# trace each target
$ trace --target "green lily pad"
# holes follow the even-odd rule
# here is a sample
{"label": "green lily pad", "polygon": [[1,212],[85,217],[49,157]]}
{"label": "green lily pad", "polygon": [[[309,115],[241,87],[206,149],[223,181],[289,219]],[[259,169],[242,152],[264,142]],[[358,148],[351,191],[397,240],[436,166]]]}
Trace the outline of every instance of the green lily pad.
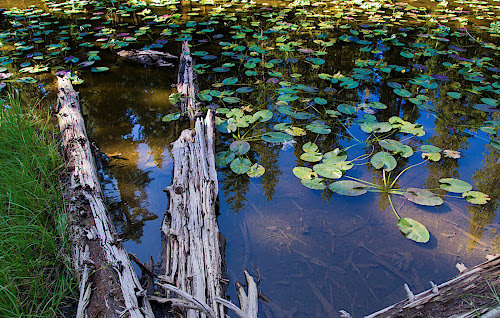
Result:
{"label": "green lily pad", "polygon": [[216,165],[220,167],[226,166],[228,164],[235,159],[235,153],[229,150],[228,151],[224,151],[218,152],[215,156]]}
{"label": "green lily pad", "polygon": [[431,206],[436,206],[440,205],[444,202],[443,201],[440,197],[429,191],[424,189],[412,188],[408,188],[403,194],[408,200],[420,205]]}
{"label": "green lily pad", "polygon": [[266,109],[267,110],[262,110],[258,111],[255,113],[253,115],[254,118],[259,120],[259,122],[265,122],[271,119],[273,115],[273,114],[270,110]]}
{"label": "green lily pad", "polygon": [[469,203],[476,204],[486,204],[490,199],[490,197],[488,195],[478,191],[467,191],[462,194],[462,197],[466,199]]}
{"label": "green lily pad", "polygon": [[460,99],[462,95],[461,93],[457,92],[447,92],[447,95],[452,98],[456,99]]}
{"label": "green lily pad", "polygon": [[255,163],[255,164],[251,166],[249,170],[247,171],[247,175],[252,178],[257,178],[261,176],[265,173],[265,169],[262,165]]}
{"label": "green lily pad", "polygon": [[313,166],[313,170],[320,176],[332,179],[338,179],[342,176],[342,172],[336,165],[332,164],[328,164],[322,163],[324,164],[317,164]]}
{"label": "green lily pad", "polygon": [[317,162],[321,160],[322,158],[322,154],[318,152],[304,152],[300,157],[300,159],[305,161],[312,162]]}
{"label": "green lily pad", "polygon": [[323,124],[314,123],[307,125],[305,128],[312,132],[318,134],[329,134],[331,131],[330,127]]}
{"label": "green lily pad", "polygon": [[240,141],[236,141],[232,142],[229,149],[238,155],[243,155],[247,153],[250,149],[250,145],[247,141],[241,140]]}
{"label": "green lily pad", "polygon": [[261,139],[267,142],[273,143],[277,143],[286,142],[292,140],[292,138],[290,135],[280,132],[267,132],[262,135]]}
{"label": "green lily pad", "polygon": [[394,93],[402,97],[404,97],[406,98],[411,96],[412,94],[408,90],[400,88],[396,88],[392,91],[394,91]]}
{"label": "green lily pad", "polygon": [[338,106],[337,105],[337,110],[342,113],[348,115],[352,115],[356,113],[356,109],[354,106],[346,104],[342,104]]}
{"label": "green lily pad", "polygon": [[329,187],[332,191],[341,195],[350,196],[358,196],[367,193],[366,187],[368,187],[364,184],[356,181],[348,180],[340,180],[342,181],[337,181],[330,184]]}
{"label": "green lily pad", "polygon": [[397,225],[400,230],[405,236],[407,238],[416,242],[421,243],[426,243],[430,240],[430,235],[426,227],[419,222],[410,218],[403,218],[398,221]]}
{"label": "green lily pad", "polygon": [[313,178],[318,176],[311,168],[305,167],[294,167],[292,171],[295,176],[300,179],[305,179],[309,180]]}
{"label": "green lily pad", "polygon": [[385,171],[390,171],[394,169],[396,167],[397,163],[395,159],[391,154],[387,152],[382,151],[377,153],[372,157],[370,161],[373,166],[377,169],[384,168]]}
{"label": "green lily pad", "polygon": [[107,67],[95,67],[91,69],[91,72],[103,72],[109,70],[109,68]]}
{"label": "green lily pad", "polygon": [[316,190],[322,190],[327,188],[326,184],[324,183],[324,179],[320,178],[314,178],[309,180],[307,179],[301,179],[301,183],[305,186],[311,189]]}
{"label": "green lily pad", "polygon": [[238,78],[236,77],[231,77],[224,79],[222,82],[222,84],[227,85],[232,85],[238,82]]}
{"label": "green lily pad", "polygon": [[287,127],[284,131],[288,134],[292,136],[302,136],[306,135],[306,131],[302,128],[298,127],[290,126],[291,127]]}
{"label": "green lily pad", "polygon": [[170,114],[169,114],[163,117],[162,120],[164,122],[168,122],[176,120],[180,118],[180,113],[178,112]]}
{"label": "green lily pad", "polygon": [[464,181],[458,179],[450,178],[444,178],[439,180],[440,184],[441,182],[440,188],[445,190],[449,192],[458,193],[463,193],[472,190],[473,186],[468,183]]}
{"label": "green lily pad", "polygon": [[314,99],[315,103],[316,103],[320,105],[325,105],[327,104],[327,100],[323,98],[317,97]]}
{"label": "green lily pad", "polygon": [[250,169],[252,165],[250,161],[246,158],[237,158],[233,160],[230,165],[232,171],[237,174],[242,174],[247,173]]}
{"label": "green lily pad", "polygon": [[438,147],[431,145],[423,145],[419,147],[423,152],[432,153],[440,153],[442,149]]}
{"label": "green lily pad", "polygon": [[318,150],[318,146],[314,143],[310,142],[308,142],[302,146],[303,151],[306,152],[316,152]]}
{"label": "green lily pad", "polygon": [[401,143],[401,142],[389,139],[387,139],[379,141],[380,146],[381,146],[385,149],[394,153],[399,154],[403,157],[407,158],[413,155],[413,151],[411,147],[408,146]]}

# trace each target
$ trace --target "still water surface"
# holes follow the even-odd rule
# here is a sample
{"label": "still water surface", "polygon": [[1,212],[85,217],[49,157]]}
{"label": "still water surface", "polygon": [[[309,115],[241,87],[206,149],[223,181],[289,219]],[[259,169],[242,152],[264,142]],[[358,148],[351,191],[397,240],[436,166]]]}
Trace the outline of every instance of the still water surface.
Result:
{"label": "still water surface", "polygon": [[[232,283],[243,278],[242,269],[247,268],[260,278],[259,288],[272,302],[260,302],[261,317],[337,317],[333,312],[344,308],[357,318],[406,297],[402,284],[407,283],[415,293],[430,288],[429,280],[439,283],[456,275],[455,263],[462,262],[469,267],[481,262],[485,255],[498,252],[500,244],[498,206],[499,151],[488,146],[488,136],[479,132],[453,134],[453,127],[438,120],[428,112],[420,111],[392,93],[392,89],[378,85],[380,78],[373,83],[341,97],[367,101],[379,101],[388,105],[390,109],[380,113],[384,119],[398,115],[424,125],[426,133],[425,141],[445,149],[461,150],[460,159],[445,159],[435,165],[420,165],[405,173],[398,183],[399,187],[436,187],[440,178],[452,176],[468,182],[491,196],[491,202],[486,205],[469,205],[462,200],[448,197],[441,207],[422,207],[400,198],[394,198],[394,205],[403,216],[417,219],[428,228],[432,238],[424,245],[405,239],[395,225],[395,217],[384,197],[374,193],[352,198],[305,188],[293,174],[292,169],[300,164],[301,146],[309,140],[326,146],[352,146],[352,139],[331,135],[317,139],[307,137],[289,145],[254,145],[259,161],[266,169],[265,175],[257,179],[234,175],[228,167],[219,169],[220,191],[219,227],[226,240],[225,258],[230,282],[228,294],[236,301]],[[161,123],[161,117],[176,110],[167,97],[175,90],[170,86],[176,82],[176,70],[156,70],[122,60],[109,53],[104,56],[111,70],[103,74],[81,73],[85,82],[79,89],[91,137],[105,155],[102,173],[112,218],[127,249],[145,262],[150,255],[157,261],[159,256],[161,219],[168,205],[167,196],[162,190],[169,185],[173,168],[169,150],[171,144],[190,123]],[[345,43],[328,52],[325,73],[350,72],[357,57],[358,46]],[[475,121],[476,113],[463,114],[461,103],[437,95],[434,102],[444,112],[463,117],[456,122]],[[379,184],[381,175],[368,165],[359,167],[350,175]],[[200,74],[201,89],[211,88],[210,83],[225,77],[218,74]],[[295,73],[302,73],[309,81],[309,66],[289,65]],[[39,1],[7,1],[5,5],[29,6]],[[354,147],[349,156],[356,157],[366,154],[367,149]],[[219,136],[218,151],[227,150],[227,138]],[[165,50],[178,56],[180,46],[168,44]],[[252,96],[256,105],[267,91],[262,90]],[[353,127],[351,133],[361,139],[363,132]],[[422,161],[415,156],[408,160],[407,166]],[[322,85],[314,75],[308,85]],[[218,48],[207,45],[206,50],[216,55]],[[437,73],[442,71],[437,61],[434,66]],[[401,57],[392,56],[393,60],[400,61]]]}

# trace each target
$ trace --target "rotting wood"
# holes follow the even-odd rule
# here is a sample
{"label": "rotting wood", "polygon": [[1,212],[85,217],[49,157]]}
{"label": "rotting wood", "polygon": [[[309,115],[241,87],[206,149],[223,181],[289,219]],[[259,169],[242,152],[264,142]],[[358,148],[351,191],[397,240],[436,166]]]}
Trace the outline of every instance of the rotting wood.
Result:
{"label": "rotting wood", "polygon": [[[218,183],[215,165],[215,146],[214,115],[212,110],[208,110],[205,118],[201,117],[195,101],[198,91],[198,87],[193,69],[193,62],[187,42],[184,42],[180,62],[177,88],[181,96],[181,110],[188,113],[190,119],[194,121],[194,130],[186,129],[172,145],[173,172],[171,185],[165,189],[169,197],[169,207],[164,216],[161,229],[162,241],[162,267],[165,274],[160,276],[156,284],[164,288],[162,297],[149,297],[160,303],[170,303],[182,317],[207,317],[221,318],[226,317],[224,306],[232,307],[224,300],[226,284],[222,269],[223,253],[216,215],[216,204],[218,196]],[[239,313],[245,313],[244,317],[257,318],[258,294],[256,285],[252,277],[245,271],[248,288],[247,303],[241,304]],[[175,298],[176,294],[184,299]]]}
{"label": "rotting wood", "polygon": [[80,284],[80,296],[77,317],[153,317],[152,310],[124,248],[119,241],[113,226],[109,218],[105,207],[104,196],[98,179],[97,170],[81,113],[78,95],[67,75],[57,77],[59,87],[57,96],[59,109],[57,114],[61,135],[61,150],[67,162],[69,175],[67,195],[71,206],[70,210],[72,241],[72,256],[74,265],[77,271]]}
{"label": "rotting wood", "polygon": [[496,292],[500,291],[500,255],[496,255],[487,261],[472,268],[466,269],[456,277],[442,284],[438,285],[430,282],[432,288],[421,293],[414,295],[411,291],[408,286],[404,286],[409,298],[365,317],[365,318],[424,317],[439,317],[470,318],[479,316],[486,317],[498,317],[500,311],[500,305],[494,296]]}
{"label": "rotting wood", "polygon": [[118,55],[136,62],[155,67],[171,67],[175,65],[165,59],[173,59],[177,58],[177,57],[168,53],[154,50],[122,50],[117,53]]}
{"label": "rotting wood", "polygon": [[182,45],[177,83],[177,91],[181,94],[180,103],[181,112],[187,116],[192,121],[198,116],[202,114],[197,101],[197,95],[199,90],[196,73],[193,68],[194,66],[194,62],[190,52],[190,50],[188,42],[184,41]]}

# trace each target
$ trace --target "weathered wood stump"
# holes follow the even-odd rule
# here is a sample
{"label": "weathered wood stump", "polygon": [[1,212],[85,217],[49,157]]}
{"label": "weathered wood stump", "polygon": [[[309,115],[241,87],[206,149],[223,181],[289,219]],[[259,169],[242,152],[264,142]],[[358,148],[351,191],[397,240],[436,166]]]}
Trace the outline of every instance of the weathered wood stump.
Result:
{"label": "weathered wood stump", "polygon": [[119,240],[106,210],[104,196],[98,178],[97,170],[88,139],[83,118],[81,113],[78,95],[73,88],[69,77],[57,77],[59,87],[58,92],[58,101],[59,109],[57,114],[61,135],[61,150],[66,160],[69,172],[69,187],[67,191],[68,198],[71,205],[70,211],[72,240],[72,256],[75,267],[79,275],[80,289],[80,297],[78,307],[77,317],[154,317],[150,305],[129,260],[128,255]]}
{"label": "weathered wood stump", "polygon": [[440,285],[436,285],[431,282],[432,288],[414,296],[406,284],[405,287],[408,295],[407,299],[370,315],[364,318],[393,318],[397,317],[406,318],[427,317],[431,318],[440,317],[470,318],[479,316],[492,318],[500,316],[500,303],[495,298],[495,294],[500,291],[500,254],[489,260],[470,269],[460,268],[463,271],[458,276]]}

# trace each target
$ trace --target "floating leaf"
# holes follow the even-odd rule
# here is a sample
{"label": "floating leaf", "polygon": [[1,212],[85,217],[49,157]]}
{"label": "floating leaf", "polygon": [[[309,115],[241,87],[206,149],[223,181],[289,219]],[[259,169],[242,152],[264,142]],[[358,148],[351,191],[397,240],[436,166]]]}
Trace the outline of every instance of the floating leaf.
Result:
{"label": "floating leaf", "polygon": [[300,157],[300,159],[305,161],[312,162],[317,162],[321,160],[322,158],[322,154],[318,152],[304,152]]}
{"label": "floating leaf", "polygon": [[220,167],[225,166],[235,159],[235,154],[233,151],[227,150],[229,151],[224,151],[218,152],[215,156],[216,165]]}
{"label": "floating leaf", "polygon": [[393,140],[389,139],[387,139],[379,141],[380,146],[381,146],[385,149],[394,153],[399,154],[403,157],[407,158],[413,155],[413,151],[411,147],[405,145],[398,141]]}
{"label": "floating leaf", "polygon": [[368,187],[364,184],[356,181],[348,180],[340,180],[342,181],[337,181],[330,184],[329,187],[332,191],[341,195],[350,196],[358,196],[367,193],[366,187]]}
{"label": "floating leaf", "polygon": [[236,77],[231,77],[224,79],[222,82],[222,84],[227,85],[232,85],[238,82],[238,78]]}
{"label": "floating leaf", "polygon": [[109,70],[109,68],[107,67],[95,67],[91,69],[91,72],[103,72]]}
{"label": "floating leaf", "polygon": [[412,95],[408,90],[400,88],[397,88],[393,90],[395,94],[400,95],[398,96],[404,97],[406,98],[411,96]]}
{"label": "floating leaf", "polygon": [[306,142],[302,147],[303,151],[306,152],[316,152],[318,150],[318,146],[314,143],[310,142]]}
{"label": "floating leaf", "polygon": [[252,178],[256,178],[261,176],[265,173],[265,169],[262,165],[255,163],[255,164],[251,166],[249,170],[247,171],[247,175]]}
{"label": "floating leaf", "polygon": [[460,99],[462,95],[461,93],[455,92],[447,92],[447,94],[448,96],[453,98],[456,99]]}
{"label": "floating leaf", "polygon": [[424,189],[412,188],[408,188],[403,194],[408,200],[420,205],[431,206],[436,206],[440,205],[444,202],[443,201],[440,197],[429,191]]}
{"label": "floating leaf", "polygon": [[397,225],[400,230],[405,236],[407,238],[416,242],[421,243],[426,243],[430,240],[430,235],[426,227],[419,222],[410,218],[402,218],[398,221]]}
{"label": "floating leaf", "polygon": [[372,157],[370,161],[373,166],[377,169],[384,168],[385,171],[390,171],[394,169],[396,167],[397,163],[395,159],[391,154],[387,152],[382,151],[377,153]]}
{"label": "floating leaf", "polygon": [[230,150],[234,152],[238,155],[243,155],[247,153],[250,149],[250,144],[246,141],[242,140],[239,140],[232,142],[230,146]]}
{"label": "floating leaf", "polygon": [[354,106],[346,104],[342,104],[338,106],[337,105],[337,110],[342,113],[344,114],[351,115],[356,113],[356,109]]}
{"label": "floating leaf", "polygon": [[230,165],[232,171],[237,174],[242,174],[247,173],[250,169],[252,165],[250,161],[246,158],[237,158],[233,160]]}
{"label": "floating leaf", "polygon": [[261,139],[267,142],[274,143],[279,143],[288,141],[292,140],[292,137],[290,135],[280,132],[267,132],[262,135]]}
{"label": "floating leaf", "polygon": [[313,178],[313,177],[317,177],[317,175],[311,168],[303,167],[294,167],[292,171],[295,176],[300,179],[305,179],[309,180]]}
{"label": "floating leaf", "polygon": [[[341,177],[342,177],[342,172],[336,165],[332,164],[328,164],[322,163],[324,164],[317,164],[313,166],[313,170],[320,176],[332,179],[337,179]],[[301,158],[302,160],[302,155]]]}
{"label": "floating leaf", "polygon": [[327,188],[326,184],[324,183],[324,179],[320,178],[315,178],[311,179],[301,179],[301,183],[305,186],[311,189],[316,190],[322,190]]}
{"label": "floating leaf", "polygon": [[290,126],[290,127],[285,128],[284,132],[285,131],[288,134],[292,136],[302,136],[306,135],[306,131],[303,129],[299,127]]}
{"label": "floating leaf", "polygon": [[164,122],[168,122],[176,120],[180,118],[180,113],[178,112],[170,114],[169,114],[163,117],[162,120]]}
{"label": "floating leaf", "polygon": [[450,178],[444,178],[439,180],[440,184],[441,182],[440,188],[445,190],[449,192],[458,193],[463,193],[472,190],[472,185],[464,181],[458,179]]}
{"label": "floating leaf", "polygon": [[308,125],[305,128],[312,132],[318,134],[329,134],[331,131],[330,127],[326,125],[317,123],[313,123]]}
{"label": "floating leaf", "polygon": [[327,104],[327,100],[323,98],[317,97],[314,99],[315,103],[316,103],[320,105],[325,105]]}
{"label": "floating leaf", "polygon": [[486,204],[490,199],[490,197],[488,195],[478,191],[467,191],[462,194],[462,197],[466,199],[469,203],[476,204]]}

